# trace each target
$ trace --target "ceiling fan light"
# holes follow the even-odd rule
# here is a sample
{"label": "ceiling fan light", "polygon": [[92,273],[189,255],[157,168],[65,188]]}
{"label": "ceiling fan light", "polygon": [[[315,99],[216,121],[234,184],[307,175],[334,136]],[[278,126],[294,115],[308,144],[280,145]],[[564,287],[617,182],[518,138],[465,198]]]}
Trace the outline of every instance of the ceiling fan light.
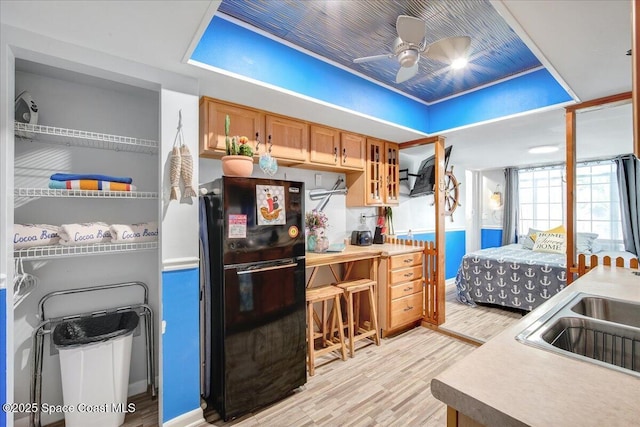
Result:
{"label": "ceiling fan light", "polygon": [[417,50],[413,49],[408,49],[399,53],[397,58],[402,67],[410,67],[416,64],[419,59],[419,54]]}
{"label": "ceiling fan light", "polygon": [[460,57],[452,61],[451,66],[452,69],[457,70],[464,68],[468,63],[467,59],[464,57]]}

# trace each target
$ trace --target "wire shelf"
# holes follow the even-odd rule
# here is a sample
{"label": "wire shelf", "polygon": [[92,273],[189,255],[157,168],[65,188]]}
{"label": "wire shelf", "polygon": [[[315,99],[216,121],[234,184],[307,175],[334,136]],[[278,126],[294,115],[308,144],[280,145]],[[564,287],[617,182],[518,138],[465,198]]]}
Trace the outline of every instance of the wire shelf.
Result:
{"label": "wire shelf", "polygon": [[121,198],[144,199],[158,199],[158,192],[122,191],[112,191],[64,189],[32,188],[17,188],[13,190],[16,197],[28,197],[32,198],[43,197],[59,197],[63,198],[67,197],[74,198]]}
{"label": "wire shelf", "polygon": [[17,137],[29,140],[38,140],[51,143],[66,145],[109,150],[156,154],[158,151],[158,142],[156,141],[135,138],[80,130],[69,129],[50,126],[37,125],[18,122],[14,122],[14,130]]}
{"label": "wire shelf", "polygon": [[55,245],[27,248],[14,251],[14,258],[20,258],[25,261],[55,258],[65,258],[92,255],[127,252],[157,249],[158,245],[157,241],[152,242],[134,243],[104,244],[99,244],[72,246]]}

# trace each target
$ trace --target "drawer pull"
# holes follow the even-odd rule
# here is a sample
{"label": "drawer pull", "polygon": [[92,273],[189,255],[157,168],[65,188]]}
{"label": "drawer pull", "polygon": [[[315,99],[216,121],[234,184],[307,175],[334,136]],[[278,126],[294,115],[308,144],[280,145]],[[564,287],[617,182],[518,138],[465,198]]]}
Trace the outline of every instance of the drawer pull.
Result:
{"label": "drawer pull", "polygon": [[405,312],[412,310],[414,307],[412,306],[410,306],[404,309]]}
{"label": "drawer pull", "polygon": [[406,291],[410,291],[414,288],[410,286],[411,287],[404,288],[403,291],[408,292]]}
{"label": "drawer pull", "polygon": [[406,273],[405,272],[404,277],[412,277],[414,273],[412,272],[408,272],[410,273]]}
{"label": "drawer pull", "polygon": [[407,258],[409,259],[404,259],[403,262],[406,263],[412,263],[413,259],[411,258]]}

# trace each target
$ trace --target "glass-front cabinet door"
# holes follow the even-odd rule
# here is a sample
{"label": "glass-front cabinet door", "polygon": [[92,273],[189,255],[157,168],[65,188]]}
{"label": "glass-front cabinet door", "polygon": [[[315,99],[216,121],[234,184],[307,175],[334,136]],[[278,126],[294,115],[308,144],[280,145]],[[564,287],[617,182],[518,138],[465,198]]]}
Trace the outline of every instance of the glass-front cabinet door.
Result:
{"label": "glass-front cabinet door", "polygon": [[366,179],[367,191],[365,196],[367,205],[383,204],[384,196],[383,191],[385,191],[384,184],[386,177],[384,166],[384,142],[376,139],[367,139],[367,152]]}
{"label": "glass-front cabinet door", "polygon": [[385,200],[386,205],[399,205],[399,150],[397,144],[387,142],[385,145],[385,181],[386,185]]}

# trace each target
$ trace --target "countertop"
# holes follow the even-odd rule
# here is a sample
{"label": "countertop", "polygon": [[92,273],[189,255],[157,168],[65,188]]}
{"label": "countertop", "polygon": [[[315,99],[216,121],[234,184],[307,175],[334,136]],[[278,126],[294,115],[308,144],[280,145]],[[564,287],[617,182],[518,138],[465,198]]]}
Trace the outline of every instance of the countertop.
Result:
{"label": "countertop", "polygon": [[632,301],[640,301],[640,277],[632,274],[631,270],[600,266],[585,275],[516,323],[434,378],[431,383],[432,394],[438,399],[485,426],[621,426],[640,425],[640,378],[600,366],[529,346],[516,341],[514,337],[538,319],[569,293],[579,291]]}
{"label": "countertop", "polygon": [[421,252],[423,248],[416,246],[384,243],[386,244],[376,244],[365,246],[346,245],[345,250],[341,252],[328,252],[322,253],[306,252],[306,266],[311,267],[333,263],[340,263],[378,257],[385,257],[397,255],[401,255],[406,253]]}

